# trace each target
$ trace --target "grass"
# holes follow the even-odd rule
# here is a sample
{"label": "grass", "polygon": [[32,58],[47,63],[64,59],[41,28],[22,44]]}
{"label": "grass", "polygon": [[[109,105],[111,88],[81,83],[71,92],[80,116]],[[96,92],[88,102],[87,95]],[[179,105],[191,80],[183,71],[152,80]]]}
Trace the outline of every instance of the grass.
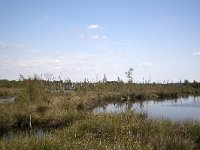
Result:
{"label": "grass", "polygon": [[53,132],[42,138],[20,136],[12,141],[12,142],[0,140],[0,149],[74,149],[146,149],[159,149],[178,149],[182,150],[199,149],[200,143],[200,123],[192,121],[178,122],[172,122],[169,120],[149,119],[146,114],[142,114],[134,112],[128,112],[117,114],[94,114],[90,111],[100,104],[115,100],[124,101],[128,96],[134,101],[141,101],[147,99],[176,98],[184,95],[200,93],[199,85],[195,82],[195,86],[188,84],[170,84],[166,85],[156,84],[142,84],[106,83],[86,84],[82,86],[77,83],[76,91],[68,93],[52,93],[48,92],[48,88],[51,87],[51,83],[33,79],[15,82],[3,82],[3,85],[0,84],[0,92],[4,96],[17,96],[16,104],[0,104],[0,131],[7,130],[12,130],[12,128],[27,128],[29,125],[29,114],[32,113],[32,126],[43,126],[47,128],[56,128]]}
{"label": "grass", "polygon": [[137,149],[159,149],[177,149],[184,150],[197,149],[198,147],[197,139],[198,132],[195,131],[200,129],[200,125],[197,123],[193,123],[187,122],[183,123],[179,122],[172,122],[168,120],[154,120],[148,119],[145,114],[139,114],[132,112],[125,112],[127,113],[115,114],[98,114],[86,113],[84,119],[76,121],[70,126],[55,131],[43,138],[27,137],[29,138],[19,138],[11,142],[1,142],[1,149]]}

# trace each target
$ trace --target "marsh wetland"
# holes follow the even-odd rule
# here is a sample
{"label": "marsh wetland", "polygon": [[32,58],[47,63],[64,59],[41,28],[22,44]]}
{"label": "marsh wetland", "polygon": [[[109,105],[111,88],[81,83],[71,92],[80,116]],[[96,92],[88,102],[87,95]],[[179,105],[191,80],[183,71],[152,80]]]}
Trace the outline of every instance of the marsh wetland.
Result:
{"label": "marsh wetland", "polygon": [[117,82],[101,82],[91,83],[89,82],[77,83],[58,81],[49,81],[33,77],[17,81],[0,80],[0,149],[80,149],[172,149],[178,149],[182,150],[195,149],[200,149],[200,113],[199,109],[200,105],[200,83],[196,82],[190,83],[179,83],[159,84],[153,83],[145,84],[141,84]]}

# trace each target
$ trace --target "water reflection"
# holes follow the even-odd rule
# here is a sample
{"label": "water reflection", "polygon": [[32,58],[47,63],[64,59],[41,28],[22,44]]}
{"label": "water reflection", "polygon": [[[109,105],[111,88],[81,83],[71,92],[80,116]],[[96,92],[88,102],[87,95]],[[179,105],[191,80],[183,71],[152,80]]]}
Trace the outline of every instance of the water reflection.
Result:
{"label": "water reflection", "polygon": [[194,97],[195,96],[191,96],[187,97],[183,97],[176,99],[172,99],[157,101],[151,100],[147,101],[135,102],[129,102],[131,101],[120,103],[110,103],[102,107],[98,107],[93,110],[93,112],[98,113],[117,113],[124,112],[127,110],[134,110],[138,112],[146,112],[148,113],[150,117],[171,119],[172,120],[181,120],[188,119],[199,120],[200,122],[200,96]]}
{"label": "water reflection", "polygon": [[12,97],[10,98],[0,98],[0,104],[10,103],[14,103],[16,99],[16,97]]}
{"label": "water reflection", "polygon": [[32,130],[28,129],[21,130],[19,129],[14,130],[14,129],[7,131],[1,131],[0,134],[0,140],[3,140],[11,142],[12,141],[20,137],[20,138],[31,137],[35,137],[40,138],[44,137],[48,134],[49,134],[50,131],[47,130],[42,128],[36,127],[35,126]]}

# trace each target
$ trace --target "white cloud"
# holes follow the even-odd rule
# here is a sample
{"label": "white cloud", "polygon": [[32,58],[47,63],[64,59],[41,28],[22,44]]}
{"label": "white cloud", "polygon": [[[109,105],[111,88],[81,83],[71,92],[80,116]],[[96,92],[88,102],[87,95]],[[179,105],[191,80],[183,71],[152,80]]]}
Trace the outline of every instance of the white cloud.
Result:
{"label": "white cloud", "polygon": [[[17,78],[19,74],[27,75],[31,75],[35,73],[45,73],[49,72],[55,74],[53,75],[58,76],[61,71],[63,74],[63,78],[69,77],[71,79],[77,80],[81,80],[86,77],[88,77],[91,79],[95,80],[95,76],[98,75],[103,76],[104,72],[109,78],[113,76],[114,76],[113,79],[116,79],[118,77],[115,77],[114,72],[118,74],[120,69],[119,69],[117,65],[120,65],[118,60],[112,59],[113,60],[110,59],[112,54],[104,54],[100,55],[95,53],[79,52],[76,53],[66,54],[57,55],[56,57],[54,56],[49,56],[27,57],[17,57],[12,59],[0,60],[0,70],[5,72],[11,76],[16,76]],[[0,78],[1,78],[6,75],[1,73]]]}
{"label": "white cloud", "polygon": [[80,67],[76,67],[76,70],[81,70],[81,68]]}
{"label": "white cloud", "polygon": [[101,39],[100,38],[100,36],[98,35],[94,35],[90,37],[90,39],[95,40]]}
{"label": "white cloud", "polygon": [[146,61],[143,62],[138,65],[145,66],[150,66],[154,65],[150,62]]}
{"label": "white cloud", "polygon": [[102,39],[107,39],[107,37],[108,36],[104,35],[103,34]]}
{"label": "white cloud", "polygon": [[83,39],[86,37],[83,35],[81,35],[80,38]]}
{"label": "white cloud", "polygon": [[62,68],[61,66],[55,66],[54,69],[58,70]]}
{"label": "white cloud", "polygon": [[0,50],[16,50],[25,48],[25,45],[21,44],[10,43],[6,43],[0,42]]}
{"label": "white cloud", "polygon": [[89,38],[92,40],[103,40],[107,38],[107,36],[105,35],[101,35],[95,34],[97,35],[93,35]]}
{"label": "white cloud", "polygon": [[198,52],[194,52],[193,55],[200,55],[200,51],[196,51]]}
{"label": "white cloud", "polygon": [[60,63],[60,60],[58,59],[49,59],[49,61],[47,62],[52,63]]}
{"label": "white cloud", "polygon": [[29,68],[40,68],[44,67],[45,68],[49,68],[57,66],[61,63],[61,60],[59,59],[57,59],[49,57],[29,57],[27,58],[21,58],[11,59],[3,62],[5,67],[8,68],[14,68],[18,69]]}
{"label": "white cloud", "polygon": [[45,64],[45,62],[49,61],[46,59],[42,59],[39,57],[30,57],[28,58],[23,58],[15,60],[15,62],[13,65],[11,62],[11,65],[15,66],[17,68],[36,68]]}
{"label": "white cloud", "polygon": [[93,25],[90,25],[86,28],[91,29],[95,29],[100,28],[100,26],[96,24],[91,24]]}

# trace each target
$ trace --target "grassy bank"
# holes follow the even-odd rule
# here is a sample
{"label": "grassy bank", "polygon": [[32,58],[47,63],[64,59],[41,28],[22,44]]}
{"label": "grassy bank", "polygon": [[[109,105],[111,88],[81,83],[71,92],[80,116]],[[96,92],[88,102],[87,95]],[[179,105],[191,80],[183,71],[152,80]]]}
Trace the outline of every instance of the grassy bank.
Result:
{"label": "grassy bank", "polygon": [[[12,130],[12,128],[29,128],[30,114],[32,118],[31,122],[33,126],[43,126],[46,128],[58,128],[54,132],[43,138],[27,137],[25,138],[20,136],[12,142],[0,141],[0,148],[3,149],[86,149],[198,149],[200,138],[200,123],[189,121],[184,123],[182,122],[172,122],[168,120],[152,120],[147,118],[146,114],[138,114],[134,112],[128,112],[114,115],[108,114],[93,114],[90,110],[99,104],[114,100],[123,101],[129,97],[130,100],[137,101],[148,99],[177,98],[177,97],[190,94],[199,94],[200,92],[199,84],[195,83],[179,84],[141,84],[107,83],[92,83],[76,84],[75,90],[63,93],[60,89],[61,89],[63,83],[59,82],[55,83],[33,79],[28,79],[30,80],[3,82],[0,86],[0,92],[2,97],[7,97],[16,96],[16,102],[13,104],[0,104],[0,130]],[[52,87],[62,92],[50,92]]]}
{"label": "grassy bank", "polygon": [[56,130],[52,133],[43,138],[28,137],[24,139],[23,137],[15,139],[13,142],[1,142],[0,147],[2,149],[137,149],[158,149],[156,150],[165,149],[178,149],[183,150],[198,149],[199,143],[200,126],[198,123],[190,122],[180,123],[182,122],[173,122],[166,120],[154,120],[148,119],[145,114],[139,114],[132,112],[128,112],[115,115],[107,114],[103,114],[95,115],[90,113],[86,113],[84,119],[75,121],[71,126]]}

